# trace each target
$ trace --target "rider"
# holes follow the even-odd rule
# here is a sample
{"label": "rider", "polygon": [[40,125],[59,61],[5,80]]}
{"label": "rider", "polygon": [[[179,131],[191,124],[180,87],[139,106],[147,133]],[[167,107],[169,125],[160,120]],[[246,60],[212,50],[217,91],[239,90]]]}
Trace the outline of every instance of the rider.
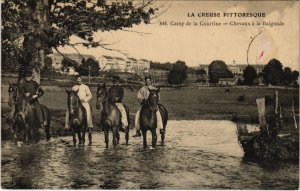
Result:
{"label": "rider", "polygon": [[25,99],[29,101],[30,105],[34,106],[35,107],[38,120],[41,126],[41,128],[44,128],[44,122],[42,110],[41,106],[39,103],[38,98],[42,96],[44,93],[44,92],[41,87],[40,87],[36,81],[33,81],[32,70],[28,69],[29,70],[25,71],[25,80],[20,85],[22,93],[25,95]]}
{"label": "rider", "polygon": [[[85,108],[87,116],[87,127],[89,128],[93,128],[92,113],[91,108],[89,104],[89,102],[92,98],[92,94],[88,86],[82,83],[82,77],[79,75],[76,76],[77,83],[78,84],[72,87],[72,91],[76,92],[78,89],[78,93],[77,94],[81,101],[84,108]],[[69,119],[69,112],[67,109],[65,123],[65,128],[68,129],[70,128]]]}
{"label": "rider", "polygon": [[[155,88],[152,84],[151,78],[148,76],[146,76],[145,79],[145,86],[142,87],[139,91],[137,95],[138,100],[140,103],[140,108],[137,112],[135,116],[135,120],[136,134],[132,136],[135,137],[139,137],[141,136],[140,127],[140,112],[143,105],[148,98],[149,94],[150,94],[149,89],[152,90],[156,90],[156,86]],[[163,130],[163,126],[162,119],[160,112],[158,112],[160,111],[156,112],[157,118],[157,127],[161,130]]]}
{"label": "rider", "polygon": [[121,128],[124,132],[125,130],[125,129],[128,125],[128,123],[126,111],[124,106],[122,102],[124,95],[124,91],[123,87],[119,84],[120,78],[119,76],[113,76],[113,83],[112,87],[108,90],[109,97],[114,98],[114,100],[113,100],[118,108],[121,114],[121,121],[122,125]]}

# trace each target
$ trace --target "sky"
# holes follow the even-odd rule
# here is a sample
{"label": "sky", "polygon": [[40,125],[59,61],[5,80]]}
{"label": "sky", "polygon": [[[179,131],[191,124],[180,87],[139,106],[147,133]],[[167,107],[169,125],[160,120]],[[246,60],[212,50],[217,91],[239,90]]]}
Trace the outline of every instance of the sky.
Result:
{"label": "sky", "polygon": [[[90,49],[79,47],[76,48],[83,54],[89,54],[98,58],[102,55],[116,56],[126,58],[126,56],[140,59],[145,59],[162,63],[167,62],[175,62],[179,60],[185,61],[187,65],[192,67],[201,64],[209,64],[214,60],[223,60],[227,64],[247,64],[247,57],[250,64],[266,64],[270,59],[275,58],[282,62],[284,67],[289,67],[295,70],[299,70],[299,1],[181,1],[158,1],[156,5],[157,7],[165,6],[159,10],[166,10],[158,18],[154,19],[147,25],[143,24],[127,29],[135,32],[118,31],[102,32],[95,33],[95,39],[112,44],[109,48],[117,49],[127,54],[125,56],[117,51],[108,51],[102,48]],[[256,18],[250,17],[224,17],[223,13],[264,13],[265,17]],[[197,13],[220,13],[221,17],[198,17]],[[252,24],[253,21],[255,26],[231,26],[229,22],[234,22],[238,23],[245,22]],[[257,22],[275,22],[283,24],[279,26],[261,25],[257,27]],[[213,22],[222,24],[219,26],[199,26],[200,22],[204,23]],[[61,51],[67,53],[75,52],[75,50],[69,47],[62,47]],[[184,23],[184,25],[171,25],[171,23]],[[76,37],[72,37],[73,42],[80,41]],[[167,26],[161,25],[162,22],[166,22]],[[191,17],[193,12],[196,17]],[[192,23],[198,23],[197,27]],[[192,25],[187,25],[188,21]],[[229,23],[224,26],[223,23]],[[249,52],[247,52],[249,46]]]}

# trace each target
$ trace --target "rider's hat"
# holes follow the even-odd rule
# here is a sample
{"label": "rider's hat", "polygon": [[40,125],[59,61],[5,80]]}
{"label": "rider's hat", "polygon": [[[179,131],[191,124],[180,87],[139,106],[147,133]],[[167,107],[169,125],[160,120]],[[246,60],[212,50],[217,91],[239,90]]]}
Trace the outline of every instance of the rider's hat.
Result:
{"label": "rider's hat", "polygon": [[145,76],[145,81],[149,80],[147,79],[152,80],[151,77],[152,76]]}
{"label": "rider's hat", "polygon": [[25,70],[24,75],[26,77],[32,77],[32,70],[28,69],[29,70]]}
{"label": "rider's hat", "polygon": [[113,79],[113,83],[118,82],[120,81],[120,77],[118,76],[113,76],[112,79]]}
{"label": "rider's hat", "polygon": [[82,78],[82,76],[78,74],[74,77],[77,78],[75,79]]}

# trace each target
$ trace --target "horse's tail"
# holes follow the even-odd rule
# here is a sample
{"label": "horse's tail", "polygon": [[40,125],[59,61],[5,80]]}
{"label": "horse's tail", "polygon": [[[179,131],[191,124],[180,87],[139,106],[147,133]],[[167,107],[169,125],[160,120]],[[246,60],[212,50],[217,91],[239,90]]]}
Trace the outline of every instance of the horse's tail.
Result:
{"label": "horse's tail", "polygon": [[51,117],[50,110],[45,105],[41,104],[42,114],[43,118],[46,123],[45,125],[48,126],[50,126],[51,121]]}
{"label": "horse's tail", "polygon": [[166,127],[168,119],[168,112],[165,106],[161,104],[157,105],[159,106],[159,110],[161,114],[163,122],[164,129]]}

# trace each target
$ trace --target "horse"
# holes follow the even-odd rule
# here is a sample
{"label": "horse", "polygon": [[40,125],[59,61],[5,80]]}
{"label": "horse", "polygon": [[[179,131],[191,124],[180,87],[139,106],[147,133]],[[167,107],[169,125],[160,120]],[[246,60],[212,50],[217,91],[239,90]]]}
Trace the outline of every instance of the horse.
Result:
{"label": "horse", "polygon": [[162,117],[163,126],[163,130],[160,131],[161,137],[161,145],[164,145],[166,127],[168,118],[168,112],[166,108],[162,105],[158,103],[159,95],[158,95],[160,88],[156,89],[148,89],[150,93],[148,98],[144,103],[141,109],[140,114],[140,125],[143,137],[143,145],[145,149],[147,146],[147,141],[146,137],[148,129],[150,132],[151,130],[152,138],[152,147],[156,148],[157,140],[157,135],[156,131],[157,125],[157,121],[156,112],[160,112],[160,113]]}
{"label": "horse", "polygon": [[[20,88],[18,84],[14,83],[9,83],[8,91],[9,95],[8,105],[11,106],[13,116],[10,116],[12,120],[12,127],[14,136],[17,140],[17,135],[20,131],[24,130],[24,141],[27,142],[32,139],[36,142],[40,141],[39,132],[40,125],[37,119],[36,111],[34,106],[30,104],[22,88]],[[41,104],[42,113],[44,118],[46,140],[48,141],[50,138],[50,111],[46,106]]]}
{"label": "horse", "polygon": [[[114,148],[119,142],[120,136],[119,131],[121,127],[121,114],[115,103],[114,98],[109,97],[108,93],[105,82],[102,86],[98,84],[97,93],[97,99],[96,108],[100,110],[101,116],[101,123],[103,127],[105,138],[106,148],[108,148],[109,138],[109,130],[112,130],[113,138],[113,142]],[[124,105],[125,108],[128,121],[128,126],[124,129],[125,135],[126,145],[128,145],[129,135],[129,111],[128,106]]]}
{"label": "horse", "polygon": [[[87,130],[87,116],[86,111],[83,105],[82,104],[80,99],[77,94],[79,90],[75,91],[65,89],[68,95],[67,99],[67,103],[69,114],[69,118],[70,128],[72,132],[73,138],[73,143],[75,147],[76,145],[76,133],[77,133],[79,141],[79,145],[85,146],[85,134]],[[89,147],[92,143],[92,139],[91,128],[88,128]]]}

